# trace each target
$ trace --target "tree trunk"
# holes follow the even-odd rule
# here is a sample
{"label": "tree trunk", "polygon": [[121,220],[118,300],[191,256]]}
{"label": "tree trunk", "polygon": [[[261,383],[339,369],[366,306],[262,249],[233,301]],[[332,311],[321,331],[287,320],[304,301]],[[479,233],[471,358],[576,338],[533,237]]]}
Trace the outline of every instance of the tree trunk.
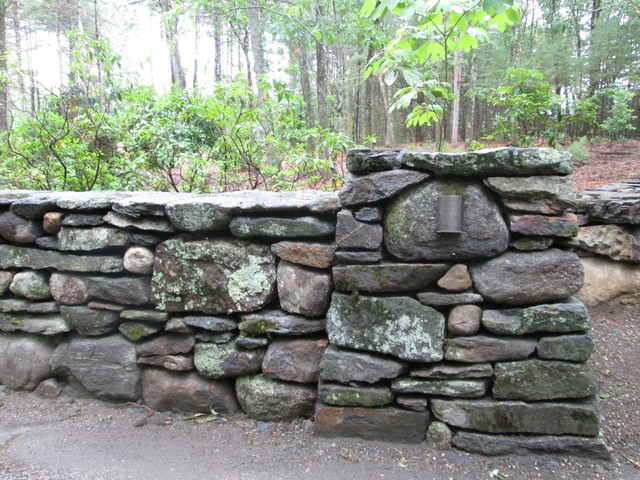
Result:
{"label": "tree trunk", "polygon": [[459,50],[454,53],[453,91],[454,96],[452,104],[451,125],[451,148],[458,148],[459,134],[459,124],[460,106],[461,100],[460,96],[461,90],[462,63],[463,57],[463,52]]}
{"label": "tree trunk", "polygon": [[171,83],[181,89],[186,89],[186,78],[184,69],[182,64],[178,41],[178,20],[177,16],[173,21],[168,19],[172,9],[171,0],[159,0],[159,4],[165,25],[165,36],[169,50],[171,74]]}
{"label": "tree trunk", "polygon": [[8,123],[9,113],[8,104],[9,100],[8,93],[8,84],[7,55],[6,22],[7,10],[5,1],[1,1],[0,4],[0,131],[4,131],[8,130]]}
{"label": "tree trunk", "polygon": [[[317,103],[318,123],[321,128],[326,129],[328,125],[327,84],[328,84],[327,73],[327,55],[326,46],[324,43],[324,38],[320,39],[316,39],[316,87]],[[324,21],[325,12],[323,0],[316,0],[316,6],[317,12],[316,21],[318,25],[322,25]]]}
{"label": "tree trunk", "polygon": [[249,26],[249,34],[253,59],[253,69],[255,77],[255,83],[257,87],[258,97],[263,98],[263,93],[260,87],[260,81],[265,73],[265,65],[264,52],[262,44],[262,38],[264,34],[264,28],[262,22],[261,8],[259,6],[256,1],[250,1],[248,10]]}
{"label": "tree trunk", "polygon": [[298,65],[300,70],[299,74],[300,78],[301,91],[303,99],[305,103],[305,121],[307,129],[311,129],[315,127],[315,116],[311,86],[309,73],[310,71],[310,67],[308,57],[308,53],[305,47],[303,45],[298,48],[299,52],[297,56]]}
{"label": "tree trunk", "polygon": [[222,32],[223,28],[217,17],[215,21],[214,46],[215,57],[214,60],[214,79],[216,83],[220,82],[222,78]]}
{"label": "tree trunk", "polygon": [[390,148],[395,146],[395,140],[393,116],[390,110],[390,105],[388,89],[381,76],[378,76],[378,81],[381,92],[381,97],[383,105],[384,123],[384,141],[385,147]]}
{"label": "tree trunk", "polygon": [[[477,140],[476,115],[476,105],[477,101],[475,93],[470,97],[469,104],[469,108],[467,113],[465,133],[466,140]],[[470,70],[469,91],[474,92],[477,87],[478,68],[477,61],[477,55],[476,50],[472,50],[470,60],[471,67]]]}

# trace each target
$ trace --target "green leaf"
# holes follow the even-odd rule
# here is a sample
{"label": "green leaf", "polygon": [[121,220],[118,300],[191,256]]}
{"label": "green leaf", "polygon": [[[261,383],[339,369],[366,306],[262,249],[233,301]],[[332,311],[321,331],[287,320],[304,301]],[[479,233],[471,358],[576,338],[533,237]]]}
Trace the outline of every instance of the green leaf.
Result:
{"label": "green leaf", "polygon": [[374,11],[377,5],[377,0],[365,0],[358,14],[362,17],[370,17]]}
{"label": "green leaf", "polygon": [[423,81],[423,77],[421,73],[415,70],[403,70],[403,76],[408,85],[413,86],[420,85]]}
{"label": "green leaf", "polygon": [[391,70],[386,73],[384,79],[384,83],[388,86],[392,85],[396,80],[397,78],[397,73],[395,70]]}
{"label": "green leaf", "polygon": [[466,51],[467,53],[473,48],[478,48],[478,40],[472,36],[468,34],[462,34],[458,40],[457,45],[457,49],[461,49]]}
{"label": "green leaf", "polygon": [[521,21],[520,13],[519,13],[518,9],[514,8],[509,8],[504,12],[509,20],[513,23],[520,23]]}

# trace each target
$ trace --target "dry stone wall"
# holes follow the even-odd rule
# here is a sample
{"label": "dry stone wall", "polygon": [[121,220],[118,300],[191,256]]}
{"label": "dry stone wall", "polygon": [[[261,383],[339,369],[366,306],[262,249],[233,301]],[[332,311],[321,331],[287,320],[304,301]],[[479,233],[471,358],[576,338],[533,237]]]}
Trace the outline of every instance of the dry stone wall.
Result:
{"label": "dry stone wall", "polygon": [[578,256],[566,247],[578,230],[569,156],[553,150],[507,148],[459,154],[381,150],[351,150],[347,160],[352,175],[338,194],[318,192],[239,192],[220,194],[0,192],[0,384],[55,397],[62,388],[108,400],[142,400],[154,409],[231,414],[242,411],[261,421],[287,421],[299,416],[314,417],[317,434],[403,442],[427,442],[439,448],[458,448],[490,455],[529,451],[608,456],[598,427],[597,382],[587,363],[593,349],[587,309],[572,296],[582,287],[583,270]]}

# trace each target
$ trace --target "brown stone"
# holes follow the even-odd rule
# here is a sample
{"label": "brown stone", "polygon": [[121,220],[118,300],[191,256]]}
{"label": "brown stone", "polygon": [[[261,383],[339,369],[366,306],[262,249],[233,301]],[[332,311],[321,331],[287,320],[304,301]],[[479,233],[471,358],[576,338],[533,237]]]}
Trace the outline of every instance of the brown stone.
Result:
{"label": "brown stone", "polygon": [[311,243],[305,242],[282,241],[274,244],[271,247],[272,252],[282,259],[294,263],[316,268],[327,268],[331,266],[335,260],[336,244]]}
{"label": "brown stone", "polygon": [[419,412],[390,408],[333,407],[319,405],[316,409],[314,426],[317,434],[325,436],[352,437],[389,442],[412,443],[418,443],[424,440],[430,416],[428,412]]}
{"label": "brown stone", "polygon": [[90,297],[88,287],[82,277],[58,273],[53,273],[50,278],[49,284],[51,293],[54,299],[61,303],[69,305],[78,305],[86,303]]}
{"label": "brown stone", "polygon": [[53,235],[57,235],[61,228],[61,223],[64,216],[63,212],[48,212],[44,214],[43,221],[43,228],[46,233]]}
{"label": "brown stone", "polygon": [[289,340],[279,339],[273,341],[269,346],[262,363],[263,373],[268,377],[288,381],[303,383],[317,382],[320,374],[320,364],[324,351],[328,344],[328,340],[324,339],[310,340],[303,339]]}
{"label": "brown stone", "polygon": [[464,264],[456,264],[450,268],[444,276],[437,281],[438,286],[448,291],[457,292],[466,290],[472,288],[472,281],[466,265]]}
{"label": "brown stone", "polygon": [[563,216],[521,215],[513,215],[509,216],[510,226],[511,231],[515,233],[519,233],[524,235],[562,237],[573,237],[577,235],[579,229],[577,216],[573,214],[566,214]]}
{"label": "brown stone", "polygon": [[475,305],[460,305],[452,308],[448,316],[447,325],[448,333],[452,336],[466,336],[476,334],[480,328],[482,315],[482,309]]}
{"label": "brown stone", "polygon": [[277,270],[277,285],[281,308],[291,313],[312,317],[323,317],[329,307],[333,284],[331,274],[303,267],[286,261],[280,261]]}
{"label": "brown stone", "polygon": [[195,339],[192,335],[178,334],[164,334],[136,345],[136,354],[139,356],[146,356],[167,355],[189,353],[193,348],[195,344]]}
{"label": "brown stone", "polygon": [[137,361],[138,364],[143,365],[157,366],[162,367],[168,370],[177,371],[187,371],[195,369],[194,365],[193,356],[189,355],[163,355],[161,356],[155,356],[139,357]]}

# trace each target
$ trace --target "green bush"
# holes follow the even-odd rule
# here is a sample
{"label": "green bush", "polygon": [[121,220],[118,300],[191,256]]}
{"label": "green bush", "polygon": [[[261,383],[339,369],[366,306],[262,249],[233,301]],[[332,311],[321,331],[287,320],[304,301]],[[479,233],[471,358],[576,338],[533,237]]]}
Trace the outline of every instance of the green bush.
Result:
{"label": "green bush", "polygon": [[577,141],[570,145],[566,150],[568,152],[572,154],[573,158],[573,162],[576,164],[580,164],[584,162],[588,159],[589,155],[589,145],[588,141],[586,137],[580,137]]}

